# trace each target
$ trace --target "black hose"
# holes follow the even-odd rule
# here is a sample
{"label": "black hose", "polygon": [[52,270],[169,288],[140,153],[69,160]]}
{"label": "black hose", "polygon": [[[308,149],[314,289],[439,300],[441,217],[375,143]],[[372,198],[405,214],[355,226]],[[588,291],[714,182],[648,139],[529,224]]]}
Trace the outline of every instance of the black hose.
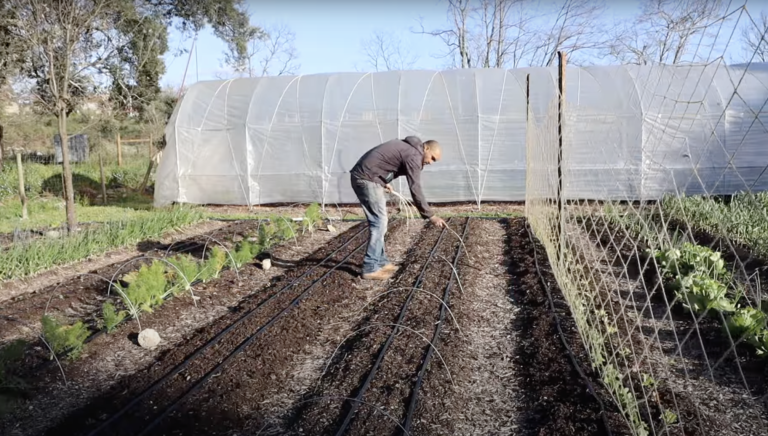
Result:
{"label": "black hose", "polygon": [[534,260],[539,280],[546,292],[550,308],[554,318],[559,337],[567,352],[571,361],[573,368],[577,371],[587,387],[589,392],[597,401],[601,411],[601,416],[605,428],[609,436],[612,435],[604,404],[596,392],[592,383],[582,369],[575,355],[566,338],[559,319],[549,285],[545,280],[538,261],[538,252],[533,234],[527,222],[526,223],[526,229],[534,251]]}
{"label": "black hose", "polygon": [[[406,314],[411,301],[417,289],[421,288],[427,268],[446,232],[446,229],[451,220],[445,225],[430,252],[423,266],[421,271],[414,284],[405,302],[402,307],[393,329],[386,341],[382,346],[374,363],[368,375],[358,391],[342,424],[336,433],[336,436],[341,436],[346,430],[350,424],[361,402],[362,398],[366,392],[377,372],[389,347],[393,341],[399,329],[398,325],[401,324]],[[344,404],[348,403],[345,400]]]}
{"label": "black hose", "polygon": [[[445,289],[438,320],[436,325],[431,343],[427,350],[422,362],[409,404],[403,426],[403,431],[405,435],[409,434],[418,400],[420,390],[425,374],[433,355],[438,342],[447,309],[450,299],[450,294],[456,279],[456,275],[453,271],[457,271],[458,262],[461,256],[464,244],[459,244],[458,250],[453,263],[453,270],[448,283]],[[471,218],[467,218],[461,238],[462,242],[466,238],[469,228]]]}
{"label": "black hose", "polygon": [[200,354],[220,341],[224,335],[241,324],[262,307],[273,300],[300,281],[316,268],[326,262],[337,253],[348,245],[366,230],[365,226],[347,241],[331,253],[316,265],[308,269],[302,274],[280,289],[274,294],[266,300],[244,314],[232,324],[218,333],[206,343],[193,352],[190,356],[180,363],[165,375],[156,381],[111,417],[88,434],[92,436],[107,427],[128,411],[135,405],[157,389],[167,380],[173,377],[179,373]]}

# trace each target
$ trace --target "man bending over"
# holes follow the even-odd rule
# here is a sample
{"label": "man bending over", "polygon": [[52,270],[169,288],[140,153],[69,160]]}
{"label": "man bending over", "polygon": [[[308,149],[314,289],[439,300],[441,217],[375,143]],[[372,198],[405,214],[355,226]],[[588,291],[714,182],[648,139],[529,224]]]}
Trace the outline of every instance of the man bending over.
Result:
{"label": "man bending over", "polygon": [[390,140],[371,149],[361,157],[351,171],[351,183],[364,211],[369,224],[370,237],[363,264],[363,278],[373,280],[385,280],[391,277],[398,268],[390,263],[385,253],[384,240],[388,222],[385,193],[393,192],[390,184],[396,177],[405,176],[408,182],[412,199],[422,218],[429,219],[431,223],[439,227],[446,226],[445,221],[433,214],[430,207],[423,194],[421,184],[421,174],[423,167],[441,159],[441,149],[438,141],[430,140],[423,142],[416,136],[409,136],[402,140],[398,139]]}

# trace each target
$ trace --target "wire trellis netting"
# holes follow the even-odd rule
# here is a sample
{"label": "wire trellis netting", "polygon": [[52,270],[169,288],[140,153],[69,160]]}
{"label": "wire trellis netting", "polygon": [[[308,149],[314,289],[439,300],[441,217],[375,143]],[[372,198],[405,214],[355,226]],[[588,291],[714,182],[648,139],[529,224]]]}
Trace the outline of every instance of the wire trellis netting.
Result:
{"label": "wire trellis netting", "polygon": [[[752,27],[764,37],[766,32],[743,6],[712,19],[695,45],[696,66],[654,65],[634,70],[637,95],[628,100],[627,106],[640,107],[643,117],[635,123],[624,123],[621,111],[602,116],[569,92],[577,78],[569,76],[571,69],[562,68],[562,91],[543,97],[536,94],[538,76],[530,75],[527,132],[526,214],[534,234],[542,241],[558,282],[568,302],[593,366],[636,434],[703,435],[755,435],[768,433],[766,362],[768,339],[766,295],[768,256],[768,195],[764,192],[768,178],[767,127],[768,77],[753,55],[748,65],[726,65],[724,58],[740,28]],[[621,148],[625,135],[636,135],[642,149]],[[595,92],[611,93],[610,83],[597,81]],[[602,128],[609,133],[595,135],[593,130]]]}

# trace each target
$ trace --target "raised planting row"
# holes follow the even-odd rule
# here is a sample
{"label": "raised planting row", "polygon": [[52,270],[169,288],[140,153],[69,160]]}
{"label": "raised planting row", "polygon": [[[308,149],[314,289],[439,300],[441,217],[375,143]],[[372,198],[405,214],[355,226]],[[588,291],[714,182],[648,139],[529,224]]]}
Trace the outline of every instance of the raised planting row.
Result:
{"label": "raised planting row", "polygon": [[[266,423],[269,434],[321,435],[406,434],[433,435],[444,434],[611,434],[628,434],[625,423],[609,402],[602,413],[599,401],[588,393],[586,383],[570,360],[552,317],[552,310],[534,264],[533,249],[522,219],[512,221],[507,241],[502,237],[488,238],[497,222],[453,219],[448,230],[427,229],[414,244],[403,267],[385,290],[368,301],[364,315],[325,357],[319,378],[280,422]],[[479,322],[479,315],[471,308],[478,300],[493,299],[483,310],[507,303],[507,292],[514,302],[507,310],[520,310],[507,324],[503,312]],[[578,334],[570,323],[562,328],[571,346],[579,347]],[[567,322],[568,310],[554,288],[558,314]],[[511,269],[499,268],[504,256],[497,250],[505,241]],[[577,358],[583,366],[586,357],[581,352]],[[597,392],[605,403],[608,397],[604,391]],[[491,269],[486,276],[478,269]],[[488,257],[488,253],[498,252],[498,257]],[[506,340],[493,338],[496,332]],[[495,378],[486,374],[495,370]]]}
{"label": "raised planting row", "polygon": [[14,244],[0,250],[0,281],[29,276],[50,268],[79,261],[88,257],[98,255],[110,250],[160,236],[169,231],[176,230],[202,220],[204,216],[198,211],[182,208],[175,208],[168,211],[159,211],[140,217],[129,220],[110,223],[88,228],[70,235],[57,238],[38,238],[27,242]]}
{"label": "raised planting row", "polygon": [[[311,322],[313,318],[302,313],[318,305],[314,310],[324,310],[330,302],[325,294],[331,288],[342,298],[345,291],[345,286],[327,286],[329,281],[349,277],[348,273],[339,270],[352,263],[351,256],[356,255],[361,261],[362,249],[367,241],[367,228],[361,224],[341,235],[325,247],[302,261],[305,268],[293,268],[264,289],[255,292],[234,310],[197,332],[182,344],[166,353],[159,362],[140,375],[136,374],[126,377],[102,398],[97,399],[66,420],[48,434],[85,434],[93,431],[97,434],[139,434],[143,431],[160,431],[170,423],[180,425],[177,421],[181,415],[183,425],[195,426],[198,422],[185,413],[186,409],[209,401],[204,393],[217,389],[224,380],[231,384],[224,392],[230,392],[244,381],[240,364],[252,351],[263,350],[266,344],[280,345],[276,339],[285,334],[285,329],[296,323]],[[265,383],[281,383],[274,375],[281,373],[284,366],[278,359],[287,359],[289,355],[271,352],[256,356],[268,362],[251,362],[250,371],[260,368],[258,381]],[[221,407],[227,406],[218,398],[212,398],[213,404],[198,417],[205,423],[208,417]],[[230,403],[230,407],[237,408],[237,403]],[[312,340],[302,336],[301,341]],[[239,424],[233,419],[231,425]]]}
{"label": "raised planting row", "polygon": [[[764,405],[754,399],[767,392],[763,360],[757,357],[765,317],[756,301],[745,292],[744,274],[733,257],[728,261],[723,253],[690,241],[675,222],[663,227],[660,221],[629,211],[607,208],[606,214],[585,221],[587,230],[595,239],[596,264],[585,263],[589,275],[609,288],[603,304],[606,323],[614,332],[611,344],[629,344],[629,354],[621,357],[628,362],[624,369],[632,380],[625,381],[641,404],[640,410],[654,433],[685,434],[762,434],[767,421]],[[663,405],[661,410],[653,410],[652,403]]]}
{"label": "raised planting row", "polygon": [[[416,401],[414,381],[420,382],[420,363],[424,361],[428,350],[438,346],[434,341],[433,334],[444,300],[444,292],[452,278],[454,265],[460,257],[460,239],[451,236],[449,229],[430,229],[414,245],[407,264],[391,282],[387,295],[371,304],[372,311],[356,326],[355,334],[339,345],[341,349],[331,357],[331,365],[304,404],[296,412],[298,416],[289,432],[301,434],[391,434],[399,428],[410,433],[412,422],[410,401],[402,401],[410,396]],[[447,222],[452,231],[462,235],[466,224],[459,226],[459,220],[453,219]],[[348,401],[324,402],[323,398],[348,398]],[[438,349],[435,365],[440,365],[441,354]]]}
{"label": "raised planting row", "polygon": [[[34,350],[49,351],[51,356],[73,360],[80,356],[86,345],[102,334],[113,332],[119,325],[134,319],[141,331],[141,317],[150,314],[171,298],[189,293],[195,303],[200,298],[194,295],[193,286],[214,281],[227,269],[232,269],[238,277],[239,270],[258,256],[268,260],[272,248],[282,242],[294,239],[299,231],[293,221],[276,217],[268,222],[241,222],[208,234],[177,243],[166,248],[166,253],[173,249],[192,252],[163,257],[144,256],[107,268],[114,279],[107,279],[97,274],[90,274],[93,279],[90,287],[83,287],[78,278],[32,295],[24,295],[2,310],[15,316],[3,315],[0,319],[8,328],[5,334],[17,330],[10,327],[30,322],[42,312],[40,339],[46,346],[42,349],[34,343],[29,344],[23,372],[27,378],[35,376],[35,357],[42,358],[43,354]],[[314,233],[321,220],[304,219],[301,231]],[[228,249],[220,237],[228,234],[238,241]],[[15,340],[8,348],[15,351],[24,342]],[[72,307],[78,308],[81,319],[72,316]],[[200,258],[194,255],[198,250]]]}
{"label": "raised planting row", "polygon": [[[711,248],[686,241],[680,235],[678,226],[668,230],[662,227],[642,222],[640,217],[632,213],[622,215],[610,212],[607,216],[609,222],[622,226],[625,230],[641,239],[647,253],[652,255],[656,260],[664,287],[673,306],[678,304],[686,308],[699,320],[707,315],[722,322],[723,332],[733,344],[738,344],[743,342],[754,347],[757,355],[768,356],[768,331],[765,326],[768,317],[764,311],[766,305],[762,300],[750,301],[746,287],[731,271],[738,269],[733,265],[727,265],[722,253]],[[705,204],[719,209],[715,201],[694,197],[687,197],[676,201],[666,198],[665,203],[687,208],[686,213],[697,214],[700,218],[707,217]],[[745,195],[735,196],[731,206],[741,203],[757,204],[761,196]],[[742,223],[744,228],[758,228],[755,221],[751,226],[748,221]],[[656,229],[657,234],[651,235],[652,229]],[[766,212],[758,210],[759,215]],[[746,215],[753,213],[745,210]]]}
{"label": "raised planting row", "polygon": [[764,258],[768,258],[768,228],[765,224],[768,213],[768,193],[746,193],[735,195],[727,201],[716,197],[695,196],[685,197],[667,196],[660,202],[660,211],[665,216],[681,223],[686,223],[695,230],[700,230],[747,247],[757,255]]}
{"label": "raised planting row", "polygon": [[[538,257],[521,218],[506,224],[497,221],[454,219],[449,231],[396,220],[387,234],[388,255],[402,266],[392,280],[381,282],[360,281],[359,274],[368,233],[362,223],[341,234],[266,287],[255,290],[235,308],[170,348],[148,369],[124,375],[119,382],[62,420],[53,417],[46,431],[26,423],[0,428],[10,435],[41,435],[130,434],[134,435],[337,434],[358,393],[362,401],[342,434],[405,434],[400,427],[409,426],[409,434],[490,434],[627,435],[626,425],[591,372],[577,332],[541,249]],[[322,393],[325,387],[343,388],[345,367],[350,390],[339,397]],[[360,390],[380,354],[381,362],[366,390]],[[410,295],[410,304],[399,323],[398,318]],[[318,423],[310,419],[313,413],[326,421]],[[396,331],[385,353],[381,348]],[[411,289],[421,275],[419,290]]]}

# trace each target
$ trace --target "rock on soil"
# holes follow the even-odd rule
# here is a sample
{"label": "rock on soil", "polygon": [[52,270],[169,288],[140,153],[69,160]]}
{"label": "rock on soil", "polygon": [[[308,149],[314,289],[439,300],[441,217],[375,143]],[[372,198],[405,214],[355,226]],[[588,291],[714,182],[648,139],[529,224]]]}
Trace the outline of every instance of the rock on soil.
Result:
{"label": "rock on soil", "polygon": [[138,336],[138,342],[140,346],[146,349],[152,350],[156,348],[159,344],[161,340],[160,336],[154,329],[149,328],[141,331]]}

